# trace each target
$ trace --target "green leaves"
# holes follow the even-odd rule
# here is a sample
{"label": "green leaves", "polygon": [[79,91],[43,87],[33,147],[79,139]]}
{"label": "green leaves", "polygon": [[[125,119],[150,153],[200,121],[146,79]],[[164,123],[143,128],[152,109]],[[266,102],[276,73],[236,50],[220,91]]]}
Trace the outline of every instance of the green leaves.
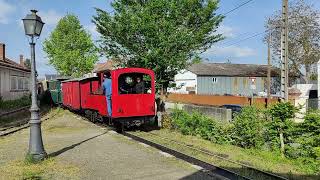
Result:
{"label": "green leaves", "polygon": [[89,33],[87,33],[81,25],[79,20],[75,15],[68,14],[59,21],[58,24],[54,30],[50,35],[48,39],[45,40],[43,47],[44,50],[47,54],[49,59],[49,63],[54,66],[57,71],[62,75],[75,77],[79,77],[86,73],[92,72],[94,63],[98,61],[97,49],[92,41]]}
{"label": "green leaves", "polygon": [[196,111],[195,110],[192,114],[188,114],[186,111],[175,109],[172,114],[172,120],[173,126],[183,134],[187,135],[191,135],[198,136],[204,139],[209,140],[212,142],[220,144],[230,144],[232,141],[230,133],[232,129],[232,125],[223,125],[223,124],[204,115]]}
{"label": "green leaves", "polygon": [[119,61],[122,66],[150,68],[154,70],[157,77],[157,83],[162,84],[166,87],[169,81],[173,79],[174,75],[179,71],[186,68],[190,64],[198,60],[197,55],[210,47],[214,43],[223,39],[222,35],[216,33],[216,29],[222,21],[223,16],[214,14],[218,7],[218,1],[214,0],[190,0],[186,1],[176,0],[161,0],[145,1],[135,0],[131,1],[117,0],[112,3],[114,10],[114,14],[111,14],[101,9],[96,9],[96,15],[92,18],[97,27],[97,31],[101,34],[100,47],[101,52]]}
{"label": "green leaves", "polygon": [[234,126],[234,130],[235,132],[234,137],[236,145],[246,148],[258,148],[262,146],[264,142],[263,135],[263,129],[264,121],[261,117],[261,111],[257,108],[253,106],[247,106],[249,107],[244,107],[241,111],[235,118],[234,123],[233,121]]}

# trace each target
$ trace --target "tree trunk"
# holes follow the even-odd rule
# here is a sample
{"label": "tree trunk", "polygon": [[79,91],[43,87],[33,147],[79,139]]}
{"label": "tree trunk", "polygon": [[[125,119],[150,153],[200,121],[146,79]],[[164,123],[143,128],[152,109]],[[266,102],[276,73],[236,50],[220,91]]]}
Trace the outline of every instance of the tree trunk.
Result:
{"label": "tree trunk", "polygon": [[280,137],[279,135],[280,139],[280,148],[281,156],[284,157],[285,157],[284,154],[285,150],[284,139],[282,130],[280,130]]}
{"label": "tree trunk", "polygon": [[309,64],[305,64],[305,68],[306,74],[305,73],[306,77],[306,83],[309,84],[310,82],[310,65]]}

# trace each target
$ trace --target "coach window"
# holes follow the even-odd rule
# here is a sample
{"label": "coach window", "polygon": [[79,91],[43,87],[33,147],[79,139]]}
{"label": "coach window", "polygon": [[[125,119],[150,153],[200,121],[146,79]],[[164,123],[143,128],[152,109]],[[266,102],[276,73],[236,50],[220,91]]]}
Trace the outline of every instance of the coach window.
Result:
{"label": "coach window", "polygon": [[121,74],[118,79],[118,83],[119,87],[118,86],[119,94],[151,94],[151,79],[150,75],[141,73],[124,73],[126,74]]}

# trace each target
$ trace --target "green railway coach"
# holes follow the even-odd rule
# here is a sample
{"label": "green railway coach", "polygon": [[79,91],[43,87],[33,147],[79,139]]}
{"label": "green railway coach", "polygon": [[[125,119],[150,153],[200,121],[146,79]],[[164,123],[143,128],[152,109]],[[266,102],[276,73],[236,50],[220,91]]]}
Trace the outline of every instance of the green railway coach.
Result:
{"label": "green railway coach", "polygon": [[54,79],[56,80],[52,80],[48,81],[48,90],[50,91],[52,102],[53,100],[53,103],[57,105],[62,104],[62,94],[61,90],[62,92],[61,81],[67,80],[65,79]]}

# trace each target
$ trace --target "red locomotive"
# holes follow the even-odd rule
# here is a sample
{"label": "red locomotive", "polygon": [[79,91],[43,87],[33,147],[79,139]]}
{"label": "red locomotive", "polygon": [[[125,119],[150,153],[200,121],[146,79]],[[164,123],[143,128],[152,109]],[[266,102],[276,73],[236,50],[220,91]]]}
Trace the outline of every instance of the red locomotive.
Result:
{"label": "red locomotive", "polygon": [[[92,121],[106,121],[110,124],[114,124],[117,128],[119,130],[123,131],[123,127],[139,126],[153,120],[156,112],[155,101],[155,85],[154,72],[151,70],[140,68],[123,68],[110,71],[111,77],[112,94],[111,97],[112,117],[109,116],[106,97],[102,91],[103,73],[98,73],[97,77],[92,77],[75,79],[64,81],[62,83],[62,97],[64,106],[76,111],[84,113],[86,117]],[[145,84],[143,93],[136,94],[135,90],[136,78],[142,79],[143,83]]]}

